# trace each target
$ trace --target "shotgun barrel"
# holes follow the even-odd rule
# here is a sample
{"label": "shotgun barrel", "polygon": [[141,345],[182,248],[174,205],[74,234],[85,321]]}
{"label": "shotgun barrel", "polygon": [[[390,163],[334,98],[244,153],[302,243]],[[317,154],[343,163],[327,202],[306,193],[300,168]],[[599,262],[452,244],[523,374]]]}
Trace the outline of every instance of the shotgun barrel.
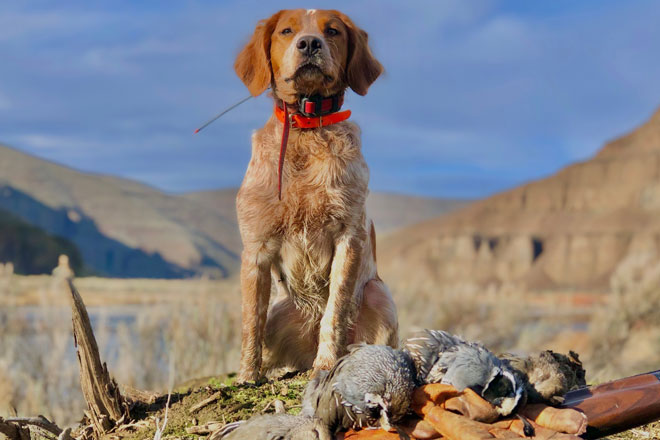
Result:
{"label": "shotgun barrel", "polygon": [[591,439],[598,438],[620,432],[655,421],[660,419],[660,370],[605,383],[595,386],[583,388],[567,393],[562,406],[579,410],[586,414],[588,421],[588,428],[584,438]]}

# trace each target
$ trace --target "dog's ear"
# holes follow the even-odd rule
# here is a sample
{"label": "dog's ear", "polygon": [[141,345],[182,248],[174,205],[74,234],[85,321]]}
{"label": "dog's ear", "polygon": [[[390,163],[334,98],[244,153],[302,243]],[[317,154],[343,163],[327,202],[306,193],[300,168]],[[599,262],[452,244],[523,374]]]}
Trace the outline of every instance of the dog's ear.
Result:
{"label": "dog's ear", "polygon": [[368,44],[368,34],[363,30],[357,27],[346,15],[339,13],[339,17],[344,23],[348,32],[348,50],[346,70],[346,82],[354,92],[362,96],[366,95],[369,87],[378,77],[383,72],[383,68],[379,61],[372,54]]}
{"label": "dog's ear", "polygon": [[270,57],[271,38],[280,17],[283,11],[279,11],[268,19],[262,20],[258,23],[254,32],[250,40],[238,55],[234,65],[235,71],[253,96],[257,96],[262,93],[270,86],[272,78],[272,71]]}

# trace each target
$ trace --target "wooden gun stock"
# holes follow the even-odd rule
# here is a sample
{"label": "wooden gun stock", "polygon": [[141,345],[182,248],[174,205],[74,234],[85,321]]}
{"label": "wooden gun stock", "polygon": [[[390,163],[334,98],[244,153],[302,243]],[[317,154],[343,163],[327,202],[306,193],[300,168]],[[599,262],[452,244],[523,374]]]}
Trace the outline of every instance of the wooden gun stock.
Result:
{"label": "wooden gun stock", "polygon": [[587,433],[582,437],[590,439],[598,438],[620,432],[655,421],[660,419],[660,370],[648,373],[621,379],[595,386],[572,391],[566,394],[563,407],[572,408],[582,411],[588,417],[588,426]]}

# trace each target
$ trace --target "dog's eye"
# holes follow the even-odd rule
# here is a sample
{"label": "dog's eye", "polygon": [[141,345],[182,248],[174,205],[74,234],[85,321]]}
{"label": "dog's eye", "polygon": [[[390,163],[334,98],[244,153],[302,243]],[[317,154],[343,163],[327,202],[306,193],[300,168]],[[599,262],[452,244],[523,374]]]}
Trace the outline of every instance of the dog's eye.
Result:
{"label": "dog's eye", "polygon": [[289,27],[288,27],[284,29],[280,32],[280,34],[285,35],[291,34],[293,32],[291,28]]}
{"label": "dog's eye", "polygon": [[335,36],[339,34],[339,31],[333,28],[327,28],[325,31],[326,35],[331,36]]}

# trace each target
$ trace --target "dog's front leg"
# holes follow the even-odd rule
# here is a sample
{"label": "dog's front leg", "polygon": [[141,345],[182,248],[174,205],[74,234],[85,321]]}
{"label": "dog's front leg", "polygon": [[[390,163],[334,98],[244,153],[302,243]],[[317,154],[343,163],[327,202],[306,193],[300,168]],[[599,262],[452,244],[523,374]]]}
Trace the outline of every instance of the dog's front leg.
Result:
{"label": "dog's front leg", "polygon": [[242,298],[242,337],[240,371],[238,378],[238,382],[255,381],[259,379],[262,360],[262,345],[270,295],[271,283],[270,259],[266,258],[262,253],[244,250],[242,255],[241,272],[240,271]]}
{"label": "dog's front leg", "polygon": [[336,360],[346,352],[348,331],[356,320],[359,307],[355,292],[358,273],[364,240],[364,235],[356,232],[343,236],[336,245],[335,252],[331,267],[328,301],[320,325],[318,352],[313,365],[315,373],[323,369],[330,369],[335,364]]}

